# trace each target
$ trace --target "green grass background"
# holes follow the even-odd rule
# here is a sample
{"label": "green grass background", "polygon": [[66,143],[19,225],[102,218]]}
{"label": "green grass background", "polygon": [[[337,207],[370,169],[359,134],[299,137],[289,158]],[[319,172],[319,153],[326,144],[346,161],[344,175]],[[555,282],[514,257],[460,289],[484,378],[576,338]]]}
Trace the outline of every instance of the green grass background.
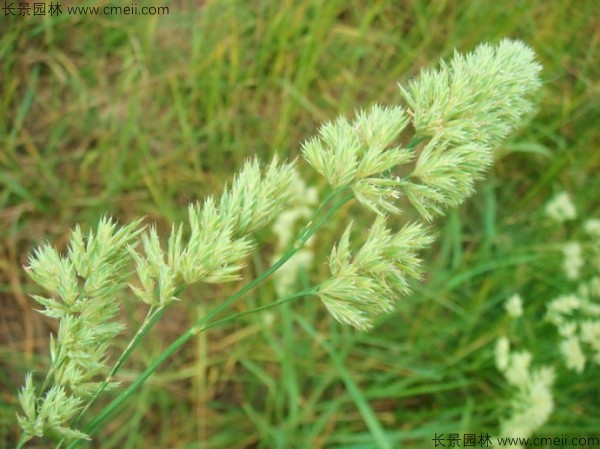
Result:
{"label": "green grass background", "polygon": [[[424,254],[428,274],[412,296],[401,300],[397,312],[381,319],[370,333],[358,333],[336,324],[314,297],[299,300],[272,311],[272,321],[253,315],[199,337],[170,360],[102,432],[92,448],[312,448],[433,447],[434,433],[495,433],[510,396],[493,362],[493,344],[498,336],[512,331],[540,363],[557,361],[556,339],[543,320],[545,302],[574,288],[560,277],[560,256],[553,245],[578,236],[577,223],[559,228],[544,217],[543,205],[559,190],[571,192],[582,218],[600,216],[600,102],[600,6],[596,0],[419,1],[395,0],[163,1],[171,10],[167,16],[54,16],[0,19],[0,449],[12,447],[18,434],[16,392],[27,370],[45,371],[49,334],[57,325],[31,310],[35,305],[27,295],[37,291],[22,269],[34,245],[47,240],[63,250],[75,223],[90,227],[106,212],[125,222],[141,214],[164,230],[185,217],[187,204],[220,190],[247,158],[257,155],[266,163],[275,152],[288,159],[300,156],[300,142],[312,135],[320,122],[375,102],[394,104],[400,101],[397,85],[456,50],[469,51],[479,43],[510,37],[524,40],[535,49],[544,68],[539,112],[499,151],[497,164],[469,203],[435,223],[440,242]],[[600,410],[597,367],[588,367],[581,376],[560,369],[555,391],[557,409],[539,435],[598,435]],[[194,320],[236,287],[196,286],[166,314],[122,372],[120,380],[128,382]],[[372,217],[352,206],[331,223],[318,239],[315,269],[302,275],[298,290],[323,277],[325,259],[343,224],[351,218],[366,229]],[[259,236],[264,248],[247,262],[246,279],[252,278],[269,263],[274,237],[266,231]],[[526,317],[511,325],[504,316],[502,302],[516,290],[525,298]],[[130,325],[114,351],[123,348],[145,309],[124,297],[123,317]],[[234,307],[241,311],[275,300],[274,287],[267,283]],[[323,183],[301,159],[300,169],[307,182]]]}

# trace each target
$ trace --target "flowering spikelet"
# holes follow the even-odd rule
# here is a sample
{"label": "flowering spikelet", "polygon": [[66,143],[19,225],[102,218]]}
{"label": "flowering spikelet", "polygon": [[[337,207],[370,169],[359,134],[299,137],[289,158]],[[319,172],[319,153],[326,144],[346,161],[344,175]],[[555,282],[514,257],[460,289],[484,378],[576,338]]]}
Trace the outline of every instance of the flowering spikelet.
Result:
{"label": "flowering spikelet", "polygon": [[234,178],[230,188],[226,187],[218,203],[210,196],[202,204],[190,205],[188,214],[190,233],[188,241],[184,246],[182,225],[172,230],[164,252],[154,227],[141,238],[145,256],[131,250],[136,265],[140,286],[130,286],[135,294],[143,301],[151,305],[166,305],[175,300],[177,291],[195,282],[222,283],[238,279],[243,260],[255,246],[249,235],[272,221],[283,209],[290,197],[290,183],[294,178],[294,163],[280,163],[275,159],[262,171],[256,159],[247,161],[242,169]]}
{"label": "flowering spikelet", "polygon": [[107,347],[123,327],[112,320],[118,311],[115,295],[127,285],[126,280],[129,275],[128,263],[134,259],[140,286],[129,285],[137,297],[153,306],[165,306],[177,299],[177,294],[187,285],[201,280],[207,282],[224,282],[237,279],[242,260],[254,246],[249,233],[263,227],[282,211],[289,197],[289,185],[293,177],[293,163],[280,163],[275,159],[263,171],[256,160],[248,161],[234,179],[231,188],[226,188],[218,204],[210,197],[201,205],[191,205],[189,209],[189,239],[184,242],[182,226],[174,226],[164,251],[155,227],[140,236],[144,255],[135,250],[141,232],[139,220],[119,229],[113,221],[103,217],[95,232],[84,238],[79,226],[74,230],[67,257],[62,257],[48,244],[36,250],[30,260],[27,269],[32,279],[51,293],[49,297],[33,296],[44,308],[41,312],[60,321],[58,334],[51,338],[50,349],[52,365],[44,385],[51,385],[44,391],[37,392],[29,375],[19,396],[25,415],[18,418],[26,439],[42,435],[50,429],[70,438],[85,438],[84,434],[68,427],[68,422],[101,385],[95,378],[105,370]]}
{"label": "flowering spikelet", "polygon": [[[534,52],[522,43],[505,40],[496,46],[482,45],[466,56],[457,53],[449,64],[442,62],[440,69],[423,71],[420,77],[400,90],[409,108],[373,106],[369,111],[359,111],[353,121],[341,117],[322,126],[317,137],[304,142],[302,149],[305,158],[334,188],[350,187],[357,201],[379,214],[365,245],[351,261],[349,246],[349,226],[329,259],[332,278],[320,286],[318,293],[325,305],[336,319],[360,329],[370,328],[375,315],[392,310],[394,296],[408,292],[408,277],[418,277],[418,262],[415,251],[432,241],[422,228],[410,227],[393,236],[384,226],[385,214],[401,212],[395,203],[402,193],[427,221],[442,214],[450,207],[459,206],[473,191],[475,182],[493,162],[493,151],[533,108],[532,97],[539,86],[540,66],[536,63]],[[396,142],[408,124],[409,116],[417,133],[406,148]],[[392,172],[396,166],[414,162],[414,168],[404,177],[394,176]],[[398,239],[402,240],[406,232],[416,237],[414,245],[396,245]],[[362,258],[373,262],[373,266],[366,264]],[[394,253],[393,258],[388,255],[390,248]],[[416,146],[423,141],[422,149]]]}
{"label": "flowering spikelet", "polygon": [[504,40],[496,46],[485,44],[478,46],[474,52],[464,55],[456,52],[450,63],[442,62],[439,70],[425,70],[405,88],[400,86],[401,92],[409,107],[409,113],[418,136],[431,138],[418,157],[414,171],[400,183],[407,197],[425,219],[430,220],[444,213],[447,208],[459,206],[473,191],[474,182],[480,178],[493,161],[493,150],[501,145],[505,137],[518,126],[523,116],[533,109],[532,98],[540,85],[539,76],[541,66],[536,63],[533,51],[522,43],[516,41]]}
{"label": "flowering spikelet", "polygon": [[435,135],[425,146],[418,158],[413,171],[408,177],[399,181],[398,185],[402,187],[408,199],[423,217],[427,220],[431,220],[437,215],[443,215],[448,208],[458,206],[474,192],[474,181],[481,179],[484,172],[493,162],[493,155],[491,149],[476,143],[465,143],[455,146],[441,136]]}
{"label": "flowering spikelet", "polygon": [[[442,62],[439,70],[424,70],[419,77],[400,89],[408,107],[408,115],[403,108],[374,106],[369,112],[360,111],[353,123],[342,117],[324,125],[319,132],[319,137],[303,143],[303,156],[319,173],[325,176],[332,187],[351,186],[357,201],[378,213],[400,213],[395,202],[403,193],[427,221],[444,213],[447,208],[459,205],[473,192],[473,185],[493,162],[493,151],[533,108],[532,98],[540,85],[539,74],[541,67],[536,61],[533,51],[521,42],[504,40],[495,46],[487,44],[478,46],[474,52],[464,55],[456,53],[449,63]],[[420,151],[393,145],[408,123],[409,115],[416,131],[412,145],[425,140],[424,148]],[[403,178],[391,175],[390,171],[396,166],[410,162],[416,158],[416,165],[412,173]]]}
{"label": "flowering spikelet", "polygon": [[89,439],[88,435],[64,425],[80,410],[82,401],[79,397],[74,396],[67,394],[64,387],[55,385],[50,388],[43,397],[38,398],[36,390],[33,385],[31,373],[26,376],[26,382],[19,394],[19,401],[23,409],[25,416],[17,416],[18,421],[28,439],[35,437],[41,437],[50,429],[58,433],[64,437],[70,438]]}
{"label": "flowering spikelet", "polygon": [[333,122],[325,123],[319,130],[319,137],[311,139],[303,144],[303,154],[307,161],[321,174],[326,177],[332,187],[349,185],[354,182],[383,172],[410,160],[410,152],[399,147],[390,147],[408,123],[408,119],[403,109],[399,107],[392,108],[375,105],[368,112],[359,110],[356,120],[351,123],[345,117],[340,117]]}
{"label": "flowering spikelet", "polygon": [[393,310],[396,297],[410,293],[408,278],[420,278],[420,261],[416,254],[418,250],[430,244],[433,239],[420,224],[410,224],[394,234],[386,228],[384,217],[378,216],[365,243],[353,258],[350,251],[350,224],[346,229],[338,245],[334,247],[329,258],[329,264],[332,277],[320,286],[317,293],[334,318],[343,323],[351,325],[362,331],[371,327],[374,320],[379,314]]}
{"label": "flowering spikelet", "polygon": [[133,245],[140,232],[138,220],[120,229],[110,218],[105,217],[100,220],[95,233],[90,232],[85,238],[79,226],[73,231],[67,257],[63,257],[53,248],[47,245],[37,249],[30,258],[27,271],[33,280],[52,294],[48,297],[34,296],[35,300],[45,308],[39,312],[59,320],[59,328],[56,338],[51,338],[50,349],[52,363],[51,380],[52,386],[46,391],[36,392],[30,374],[19,398],[26,416],[19,416],[19,422],[27,437],[40,436],[51,429],[67,437],[84,437],[81,433],[65,426],[69,419],[79,410],[82,399],[90,396],[100,384],[95,378],[106,370],[106,355],[109,344],[123,327],[113,320],[118,311],[117,293],[126,286],[128,254],[127,247]]}
{"label": "flowering spikelet", "polygon": [[392,202],[399,196],[397,180],[386,176],[377,176],[399,165],[409,162],[413,156],[410,150],[392,145],[409,122],[402,107],[386,107],[375,105],[368,111],[359,111],[356,118],[352,123],[343,117],[323,125],[319,131],[319,136],[304,143],[302,149],[305,158],[319,173],[326,177],[331,187],[352,186],[355,196],[359,202],[378,213],[389,212],[398,214],[399,210]]}
{"label": "flowering spikelet", "polygon": [[234,236],[241,236],[256,231],[272,221],[283,210],[291,196],[290,184],[295,177],[294,163],[280,163],[275,156],[270,164],[261,171],[258,159],[247,160],[242,170],[235,176],[230,188],[226,187],[221,197],[219,205],[220,218],[230,226]]}
{"label": "flowering spikelet", "polygon": [[485,44],[480,45],[472,52],[464,55],[456,51],[450,63],[442,62],[439,70],[424,70],[416,80],[410,82],[406,88],[399,87],[407,103],[417,133],[422,136],[439,136],[450,144],[460,145],[471,143],[485,147],[495,147],[514,129],[519,125],[523,116],[532,110],[533,104],[531,100],[540,86],[539,75],[541,67],[535,60],[535,53],[522,42],[505,39],[497,45]]}

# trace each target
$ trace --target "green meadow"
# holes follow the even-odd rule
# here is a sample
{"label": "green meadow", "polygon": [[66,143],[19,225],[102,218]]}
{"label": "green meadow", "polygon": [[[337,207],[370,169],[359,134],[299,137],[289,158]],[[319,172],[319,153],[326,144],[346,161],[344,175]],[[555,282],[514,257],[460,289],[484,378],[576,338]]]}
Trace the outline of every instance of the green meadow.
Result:
{"label": "green meadow", "polygon": [[[374,104],[401,105],[398,86],[457,51],[468,52],[481,43],[517,38],[533,48],[544,71],[537,109],[495,154],[495,163],[468,202],[430,223],[437,242],[421,253],[425,274],[421,282],[412,282],[412,294],[399,299],[396,312],[380,317],[369,332],[359,332],[334,320],[316,296],[302,297],[259,313],[246,314],[197,336],[167,360],[83,447],[114,449],[155,448],[209,449],[282,448],[435,448],[438,436],[449,447],[455,434],[464,448],[465,435],[496,435],[510,411],[514,390],[496,367],[494,348],[499,337],[509,336],[514,349],[530,351],[533,367],[550,366],[554,369],[552,414],[534,436],[553,438],[591,438],[583,447],[600,445],[600,401],[600,351],[584,347],[588,358],[581,373],[565,367],[560,335],[545,315],[552,299],[580,291],[581,282],[600,277],[600,247],[584,230],[585,221],[600,217],[600,4],[595,0],[564,1],[358,0],[161,0],[162,15],[68,14],[66,0],[59,15],[12,16],[0,8],[0,449],[14,448],[19,438],[17,394],[28,372],[45,373],[49,363],[49,335],[57,331],[57,322],[37,312],[30,295],[42,293],[23,269],[33,248],[47,242],[64,252],[75,224],[91,230],[105,214],[127,224],[140,216],[166,237],[173,223],[185,222],[189,204],[220,193],[248,158],[257,157],[266,165],[276,153],[283,160],[297,159],[298,171],[308,186],[324,187],[325,182],[301,157],[301,143],[314,135],[321,123]],[[277,252],[275,232],[268,227],[257,235],[258,248],[245,261],[242,280],[226,284],[191,285],[148,334],[116,377],[125,387],[195,321],[271,265]],[[311,242],[312,264],[299,270],[292,292],[304,290],[327,277],[327,257],[349,220],[359,234],[367,232],[375,216],[352,201],[331,218]],[[120,355],[144,318],[147,307],[131,294],[121,295],[120,320],[128,326],[111,348],[111,355]],[[241,313],[276,302],[279,296],[274,282],[268,279],[235,304],[229,313]],[[582,266],[578,280],[565,276],[562,247],[566,242],[579,242],[593,257]],[[568,192],[578,216],[560,224],[548,217],[545,207],[559,192]],[[523,299],[523,315],[513,319],[506,314],[505,301],[517,292]],[[398,228],[419,216],[407,202],[390,223]],[[105,393],[82,420],[88,423],[117,393]],[[58,440],[33,440],[25,447],[52,448]],[[568,447],[565,439],[559,444],[541,443],[527,447]],[[107,6],[109,2],[98,0],[80,5]]]}

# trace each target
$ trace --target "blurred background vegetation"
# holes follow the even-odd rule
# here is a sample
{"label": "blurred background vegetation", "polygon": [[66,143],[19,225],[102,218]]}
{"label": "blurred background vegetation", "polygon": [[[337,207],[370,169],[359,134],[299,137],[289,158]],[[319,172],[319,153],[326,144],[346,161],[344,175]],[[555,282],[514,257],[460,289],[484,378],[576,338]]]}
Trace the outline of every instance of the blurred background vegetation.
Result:
{"label": "blurred background vegetation", "polygon": [[[141,214],[164,230],[185,218],[187,203],[219,191],[246,159],[257,154],[265,163],[276,153],[286,158],[299,157],[301,141],[311,136],[320,122],[375,102],[394,105],[400,101],[397,85],[456,50],[469,51],[480,43],[512,36],[534,47],[544,68],[544,87],[538,114],[498,152],[498,162],[472,201],[435,224],[440,242],[424,255],[428,276],[411,297],[401,300],[398,312],[381,319],[372,332],[360,334],[336,324],[314,297],[303,299],[259,316],[250,316],[199,337],[162,368],[106,428],[91,447],[116,448],[264,448],[385,447],[372,423],[379,423],[393,447],[432,447],[435,433],[495,433],[509,397],[492,360],[495,338],[509,330],[501,303],[516,290],[524,297],[528,319],[518,325],[523,342],[540,362],[556,358],[556,344],[541,323],[546,301],[573,288],[560,278],[560,256],[552,246],[577,234],[576,226],[556,228],[544,217],[543,206],[554,193],[565,188],[573,197],[582,218],[600,215],[600,152],[598,130],[600,115],[600,6],[596,0],[508,0],[504,1],[416,0],[161,1],[170,14],[161,16],[75,16],[63,15],[36,17],[0,17],[0,408],[0,449],[13,447],[16,436],[16,393],[28,370],[46,371],[49,333],[56,330],[56,323],[33,311],[34,303],[27,295],[38,291],[22,270],[31,249],[45,240],[63,249],[76,222],[90,228],[105,212],[126,223]],[[590,367],[580,376],[562,371],[556,386],[556,411],[540,435],[598,435],[600,408],[597,368]],[[126,383],[195,319],[236,287],[198,286],[187,291],[184,300],[170,309],[123,371],[120,380]],[[299,289],[320,278],[326,257],[343,224],[351,217],[366,228],[373,218],[351,206],[319,236],[314,268],[300,277]],[[246,279],[256,276],[271,260],[274,236],[264,231],[261,251],[248,261]],[[130,326],[114,350],[122,349],[145,308],[124,297],[123,318]],[[235,307],[239,312],[275,300],[274,286],[267,283]],[[300,160],[300,170],[309,183],[323,182]],[[89,5],[111,4],[98,0]]]}

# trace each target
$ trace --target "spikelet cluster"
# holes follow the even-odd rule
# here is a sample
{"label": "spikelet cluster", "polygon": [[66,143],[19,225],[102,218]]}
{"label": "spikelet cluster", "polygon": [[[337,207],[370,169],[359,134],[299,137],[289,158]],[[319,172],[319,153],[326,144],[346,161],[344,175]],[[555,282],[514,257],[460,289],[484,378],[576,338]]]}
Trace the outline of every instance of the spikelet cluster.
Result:
{"label": "spikelet cluster", "polygon": [[236,280],[243,265],[242,261],[255,246],[250,233],[263,227],[280,214],[291,196],[290,184],[294,178],[294,163],[279,163],[276,157],[263,171],[257,160],[249,160],[234,178],[231,187],[226,187],[219,202],[210,197],[201,204],[189,205],[189,238],[184,242],[182,225],[173,228],[164,251],[156,230],[152,228],[142,236],[143,255],[132,249],[131,253],[135,261],[140,286],[130,286],[135,294],[143,301],[154,306],[165,306],[177,299],[177,293],[182,291],[186,286],[197,282],[220,283]]}
{"label": "spikelet cluster", "polygon": [[329,258],[331,277],[320,286],[317,293],[330,313],[340,322],[351,325],[360,330],[369,329],[378,315],[393,310],[397,297],[410,293],[409,278],[419,278],[421,274],[420,261],[417,254],[420,249],[429,245],[434,240],[419,223],[408,224],[395,234],[387,229],[384,217],[378,216],[368,235],[367,240],[353,256],[351,252],[350,245],[351,224],[347,227],[339,243],[333,249]]}
{"label": "spikelet cluster", "polygon": [[469,143],[481,144],[487,147],[496,145],[521,123],[523,115],[530,112],[533,106],[532,99],[540,85],[539,74],[541,67],[535,60],[535,53],[522,42],[505,39],[496,45],[486,44],[479,45],[473,52],[464,55],[456,51],[450,63],[443,62],[438,70],[425,70],[405,88],[401,87],[402,94],[408,104],[415,128],[419,135],[428,136],[439,136],[454,145]]}
{"label": "spikelet cluster", "polygon": [[[533,99],[540,85],[539,74],[541,67],[536,61],[533,51],[521,42],[505,40],[496,45],[481,44],[474,52],[464,55],[457,52],[449,63],[442,62],[438,70],[424,70],[419,77],[400,89],[409,109],[375,106],[368,111],[360,111],[352,122],[343,117],[324,125],[319,132],[319,136],[303,144],[304,157],[333,187],[351,186],[357,200],[377,213],[400,213],[395,202],[403,193],[427,221],[443,213],[447,208],[459,205],[473,192],[475,182],[493,162],[493,151],[533,108]],[[394,144],[409,122],[409,116],[416,131],[416,141],[426,140],[420,151]],[[415,162],[414,170],[405,177],[392,176],[391,169],[411,161]]]}
{"label": "spikelet cluster", "polygon": [[[257,160],[248,161],[234,179],[231,186],[225,189],[218,203],[210,197],[201,204],[189,206],[189,238],[184,239],[184,226],[173,227],[165,251],[154,226],[144,233],[139,220],[120,228],[110,219],[102,218],[95,233],[84,236],[79,226],[73,231],[67,256],[63,257],[48,244],[37,249],[30,259],[27,270],[33,280],[50,293],[47,297],[33,296],[44,308],[42,313],[60,321],[58,334],[50,339],[51,367],[42,388],[36,388],[30,374],[19,395],[24,415],[17,417],[27,439],[53,431],[69,438],[87,438],[84,434],[69,427],[69,422],[101,385],[98,376],[106,372],[106,353],[109,344],[123,328],[114,318],[118,311],[117,293],[126,287],[130,275],[129,264],[134,260],[138,277],[137,285],[130,285],[133,293],[151,306],[168,306],[188,284],[199,282],[224,282],[237,279],[242,260],[255,246],[250,234],[272,221],[284,208],[290,195],[289,187],[294,175],[294,163],[279,163],[276,158],[262,170]],[[143,252],[138,252],[137,245],[141,241]],[[109,382],[109,388],[117,385]]]}
{"label": "spikelet cluster", "polygon": [[459,206],[473,191],[474,182],[480,178],[493,161],[493,150],[501,145],[506,136],[520,124],[524,116],[533,109],[533,99],[540,85],[539,74],[541,67],[536,61],[534,52],[519,41],[504,40],[496,46],[485,44],[479,46],[471,53],[464,55],[457,52],[449,63],[442,62],[440,69],[423,71],[419,77],[400,89],[409,109],[409,113],[418,136],[431,138],[418,157],[414,171],[400,185],[410,201],[428,221],[443,213],[447,208]]}
{"label": "spikelet cluster", "polygon": [[377,213],[389,212],[400,213],[394,202],[399,196],[397,179],[387,176],[377,176],[399,165],[409,162],[413,156],[412,151],[393,144],[408,123],[408,117],[402,107],[385,107],[376,105],[367,111],[359,111],[355,120],[351,122],[344,117],[340,117],[334,121],[324,124],[319,130],[319,136],[304,143],[302,148],[305,159],[312,165],[315,170],[324,176],[332,187],[351,186],[358,201]]}
{"label": "spikelet cluster", "polygon": [[[540,84],[539,77],[540,67],[532,50],[520,42],[505,40],[496,45],[482,45],[467,55],[456,53],[449,63],[442,62],[438,70],[424,70],[419,77],[400,89],[408,108],[375,106],[366,111],[359,111],[352,122],[343,116],[322,126],[317,137],[306,141],[302,147],[304,158],[335,188],[350,187],[357,201],[379,215],[366,241],[353,260],[350,256],[349,227],[328,260],[333,277],[319,288],[319,296],[336,319],[360,329],[368,328],[378,314],[392,310],[394,298],[408,291],[407,278],[418,277],[418,261],[414,252],[432,241],[423,228],[412,224],[395,235],[384,227],[386,213],[400,213],[397,201],[403,194],[427,221],[462,203],[473,191],[475,182],[493,162],[493,151],[533,108],[533,99]],[[416,132],[409,144],[403,145],[398,141],[410,122]],[[405,177],[394,175],[397,165],[412,164]]]}
{"label": "spikelet cluster", "polygon": [[53,431],[67,438],[89,439],[87,435],[75,429],[69,427],[67,423],[72,419],[81,408],[83,402],[81,398],[68,394],[65,387],[53,385],[41,398],[33,383],[31,373],[26,376],[25,386],[20,391],[18,397],[25,416],[17,415],[17,419],[24,432],[26,440],[36,437],[42,437],[49,431]]}
{"label": "spikelet cluster", "polygon": [[50,386],[46,391],[37,391],[29,374],[19,396],[24,413],[18,420],[28,438],[42,435],[50,429],[67,437],[84,437],[81,433],[68,427],[67,423],[79,409],[84,399],[90,396],[100,384],[97,377],[106,370],[106,353],[109,345],[122,328],[122,324],[113,321],[119,307],[114,297],[125,287],[128,274],[128,247],[134,244],[140,232],[138,220],[120,229],[112,219],[101,218],[95,233],[90,232],[86,237],[78,226],[73,232],[67,256],[62,256],[51,246],[45,245],[36,250],[30,258],[27,270],[32,279],[51,294],[45,297],[34,295],[34,299],[44,307],[40,312],[59,321],[58,335],[50,342],[51,366],[45,384]]}

